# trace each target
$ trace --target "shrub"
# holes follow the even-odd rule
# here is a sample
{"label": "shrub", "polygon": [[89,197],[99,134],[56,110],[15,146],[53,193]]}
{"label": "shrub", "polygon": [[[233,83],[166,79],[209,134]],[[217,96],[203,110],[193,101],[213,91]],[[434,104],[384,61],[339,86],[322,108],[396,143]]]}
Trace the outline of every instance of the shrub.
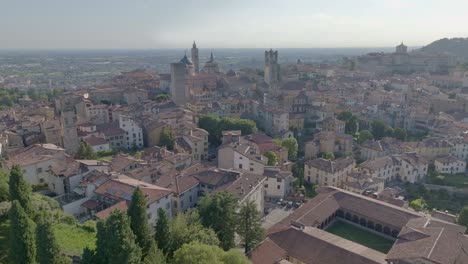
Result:
{"label": "shrub", "polygon": [[3,201],[5,202],[0,202],[0,221],[6,220],[8,218],[8,214],[11,207],[11,202]]}
{"label": "shrub", "polygon": [[83,229],[89,232],[96,232],[97,228],[96,230],[96,221],[90,220],[89,220],[85,222],[81,225],[82,229]]}
{"label": "shrub", "polygon": [[421,198],[417,198],[419,199],[416,199],[412,201],[411,202],[409,206],[414,209],[414,210],[419,211],[423,210],[425,208],[425,204],[423,199]]}

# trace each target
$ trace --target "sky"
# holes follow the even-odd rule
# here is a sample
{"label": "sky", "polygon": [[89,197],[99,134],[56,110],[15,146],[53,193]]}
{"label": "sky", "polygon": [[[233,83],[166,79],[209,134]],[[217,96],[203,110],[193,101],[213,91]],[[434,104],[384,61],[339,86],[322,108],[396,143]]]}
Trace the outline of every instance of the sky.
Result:
{"label": "sky", "polygon": [[440,38],[468,37],[468,0],[233,0],[41,0],[0,0],[0,49],[136,49],[189,48],[195,39],[200,48],[316,48],[385,47],[395,46],[402,41],[409,46],[422,46]]}

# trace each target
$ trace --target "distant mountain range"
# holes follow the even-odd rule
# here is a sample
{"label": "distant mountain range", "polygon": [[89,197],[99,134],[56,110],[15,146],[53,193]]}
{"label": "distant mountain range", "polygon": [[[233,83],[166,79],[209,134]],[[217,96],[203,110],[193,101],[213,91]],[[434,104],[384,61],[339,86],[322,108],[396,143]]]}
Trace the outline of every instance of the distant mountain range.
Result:
{"label": "distant mountain range", "polygon": [[438,40],[431,43],[430,44],[419,49],[416,51],[420,51],[431,54],[435,54],[447,52],[456,56],[464,59],[468,59],[468,38],[445,38]]}

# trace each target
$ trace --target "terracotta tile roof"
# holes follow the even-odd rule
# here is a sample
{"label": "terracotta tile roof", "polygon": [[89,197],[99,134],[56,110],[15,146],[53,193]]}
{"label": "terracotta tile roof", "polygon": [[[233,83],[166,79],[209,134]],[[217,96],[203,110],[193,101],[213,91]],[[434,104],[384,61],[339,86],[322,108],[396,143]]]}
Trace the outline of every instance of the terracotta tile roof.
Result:
{"label": "terracotta tile roof", "polygon": [[254,264],[261,263],[276,263],[274,262],[261,262],[264,258],[269,260],[273,257],[285,255],[305,263],[338,264],[358,263],[362,264],[373,263],[386,263],[385,258],[385,254],[379,252],[319,229],[310,227],[305,227],[302,231],[292,227],[286,229],[269,235],[269,239],[273,242],[269,247],[272,249],[279,247],[280,249],[276,255],[272,252],[267,252],[261,245],[249,254],[255,256],[258,262],[251,258]]}
{"label": "terracotta tile roof", "polygon": [[119,154],[118,154],[114,156],[111,161],[111,167],[113,171],[120,172],[124,169],[132,164],[145,162],[144,161],[136,159],[130,156]]}
{"label": "terracotta tile roof", "polygon": [[247,254],[248,258],[255,264],[270,264],[277,263],[279,260],[286,259],[288,255],[286,251],[278,245],[272,240],[267,237],[263,242]]}
{"label": "terracotta tile roof", "polygon": [[86,142],[92,146],[96,146],[108,144],[108,142],[103,138],[98,137],[94,136],[90,136],[83,139]]}
{"label": "terracotta tile roof", "polygon": [[102,204],[102,202],[97,200],[91,199],[89,200],[88,200],[81,204],[82,207],[92,210],[96,208],[100,205]]}
{"label": "terracotta tile roof", "polygon": [[50,168],[52,172],[54,175],[59,176],[68,177],[80,174],[89,170],[85,167],[82,167],[80,162],[78,162],[73,159],[67,156],[65,160],[58,160],[52,164]]}
{"label": "terracotta tile roof", "polygon": [[55,157],[59,156],[63,158],[65,157],[65,150],[54,145],[50,144],[35,144],[12,154],[6,162],[7,166],[10,167],[16,164],[23,166],[54,158]]}
{"label": "terracotta tile roof", "polygon": [[133,179],[125,177],[121,177],[116,179],[112,179],[106,182],[94,191],[97,194],[105,196],[115,201],[130,201],[134,191],[136,187],[140,187],[145,194],[148,205],[166,196],[173,192],[171,190],[147,183]]}
{"label": "terracotta tile roof", "polygon": [[345,157],[347,158],[343,158],[335,160],[328,160],[321,158],[316,159],[307,161],[306,162],[305,164],[309,167],[313,167],[323,171],[325,171],[329,173],[334,173],[343,170],[348,167],[352,165],[356,161],[351,157]]}
{"label": "terracotta tile roof", "polygon": [[121,201],[95,214],[96,219],[101,220],[108,218],[113,211],[118,210],[124,212],[126,212],[128,209],[128,201]]}
{"label": "terracotta tile roof", "polygon": [[236,180],[232,182],[228,182],[225,184],[216,188],[215,192],[222,191],[226,191],[234,195],[239,201],[243,201],[256,187],[264,182],[266,178],[266,176],[249,173],[243,172]]}

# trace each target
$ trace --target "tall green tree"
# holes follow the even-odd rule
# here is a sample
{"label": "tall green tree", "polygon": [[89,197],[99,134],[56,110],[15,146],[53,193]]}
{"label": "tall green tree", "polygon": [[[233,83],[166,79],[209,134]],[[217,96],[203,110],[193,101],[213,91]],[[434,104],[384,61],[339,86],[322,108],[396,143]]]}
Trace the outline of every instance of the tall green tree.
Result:
{"label": "tall green tree", "polygon": [[9,176],[7,172],[4,169],[0,168],[0,202],[9,201],[10,197],[9,196]]}
{"label": "tall green tree", "polygon": [[164,209],[160,208],[159,208],[157,213],[158,217],[156,222],[155,231],[155,239],[157,243],[157,245],[163,252],[163,253],[167,254],[170,247],[169,219]]}
{"label": "tall green tree", "polygon": [[166,258],[161,250],[156,246],[156,242],[151,240],[150,247],[146,256],[144,257],[143,262],[142,264],[166,264]]}
{"label": "tall green tree", "polygon": [[147,205],[143,191],[138,187],[134,191],[127,213],[130,218],[130,226],[132,230],[136,237],[136,242],[142,250],[142,257],[144,258],[148,253],[150,249],[152,238],[151,240],[150,229],[147,218],[146,209],[146,205]]}
{"label": "tall green tree", "polygon": [[407,137],[407,133],[406,129],[400,128],[395,128],[394,131],[393,136],[397,139],[402,141],[406,141]]}
{"label": "tall green tree", "polygon": [[168,150],[173,150],[175,143],[175,137],[173,132],[171,128],[169,127],[164,127],[161,133],[159,146],[161,147],[165,146]]}
{"label": "tall green tree", "polygon": [[37,255],[38,263],[41,264],[61,264],[70,263],[70,261],[65,257],[61,255],[59,247],[52,229],[52,226],[50,222],[43,221],[37,225],[36,232]]}
{"label": "tall green tree", "polygon": [[288,150],[288,159],[291,160],[295,160],[297,157],[298,149],[298,145],[297,141],[294,137],[290,137],[281,141],[281,144],[282,146],[287,148]]}
{"label": "tall green tree", "polygon": [[360,131],[360,132],[357,140],[359,144],[361,144],[368,140],[372,140],[374,137],[372,133],[368,130],[364,130]]}
{"label": "tall green tree", "polygon": [[215,246],[211,246],[195,242],[185,244],[179,249],[174,253],[173,264],[200,263],[204,263],[223,264],[222,258],[225,253],[220,248]]}
{"label": "tall green tree", "polygon": [[31,188],[24,179],[22,170],[19,165],[13,165],[11,171],[10,170],[9,187],[10,198],[13,202],[13,200],[17,200],[21,206],[28,215],[29,217],[33,217],[34,212],[31,200],[32,193]]}
{"label": "tall green tree", "polygon": [[346,122],[350,119],[352,118],[353,114],[351,111],[347,110],[341,112],[335,117],[339,120]]}
{"label": "tall green tree", "polygon": [[371,129],[371,131],[375,139],[379,140],[386,136],[385,131],[385,130],[387,126],[384,122],[380,120],[375,120],[377,121],[372,122]]}
{"label": "tall green tree", "polygon": [[208,114],[206,115],[202,115],[199,119],[198,123],[198,127],[199,127],[205,130],[209,133],[209,142],[213,144],[218,144],[219,142],[219,138],[217,134],[218,130],[218,125],[220,121],[220,118],[213,114]]}
{"label": "tall green tree", "polygon": [[252,249],[262,241],[264,236],[264,231],[261,225],[262,223],[261,212],[257,209],[256,205],[253,201],[249,201],[242,206],[237,216],[236,227],[237,234],[241,237],[244,244],[245,249],[245,253],[249,252]]}
{"label": "tall green tree", "polygon": [[91,145],[84,141],[81,141],[80,144],[79,148],[76,154],[75,153],[75,158],[80,159],[96,159],[97,156],[96,155]]}
{"label": "tall green tree", "polygon": [[183,245],[194,241],[205,244],[218,246],[220,242],[215,232],[210,228],[206,228],[201,224],[199,215],[196,211],[185,214],[178,214],[175,218],[170,221],[169,227],[170,239],[169,244],[169,248],[167,253],[169,257],[173,255],[174,252],[183,246]]}
{"label": "tall green tree", "polygon": [[11,263],[20,264],[32,264],[36,263],[36,251],[35,230],[35,226],[34,222],[30,219],[18,200],[13,200],[9,215],[10,223],[10,237],[9,235],[10,243],[9,251],[10,259]]}
{"label": "tall green tree", "polygon": [[100,263],[102,262],[98,262],[95,257],[95,251],[90,249],[87,247],[85,248],[84,249],[81,257],[81,261],[80,264],[91,264]]}
{"label": "tall green tree", "polygon": [[125,263],[130,264],[137,264],[141,262],[141,250],[136,243],[136,237],[133,233],[130,227],[130,222],[128,216],[124,213],[118,210],[114,210],[104,223],[98,221],[97,230],[96,257],[96,263],[101,264]]}
{"label": "tall green tree", "polygon": [[[461,211],[457,219],[457,223],[460,225],[467,227],[467,231],[468,231],[468,206],[464,206]],[[466,232],[464,233],[468,233],[468,232]]]}
{"label": "tall green tree", "polygon": [[357,116],[353,115],[350,119],[346,121],[345,128],[345,133],[348,134],[353,135],[357,133],[359,129],[359,120]]}
{"label": "tall green tree", "polygon": [[185,245],[175,252],[173,262],[175,264],[195,263],[226,264],[247,264],[251,262],[243,255],[235,249],[232,249],[226,252],[219,248],[219,247],[207,245],[196,242],[192,242]]}
{"label": "tall green tree", "polygon": [[323,152],[320,154],[321,158],[329,160],[331,160],[335,159],[334,153],[330,152]]}
{"label": "tall green tree", "polygon": [[228,250],[235,246],[234,240],[235,228],[235,213],[237,206],[237,201],[229,192],[219,192],[212,195],[206,196],[201,199],[199,206],[199,210],[202,224],[206,227],[212,228],[217,235],[221,245],[224,250]]}
{"label": "tall green tree", "polygon": [[268,166],[276,166],[278,162],[278,158],[276,154],[272,151],[268,151],[264,153],[264,156],[267,157],[268,161]]}

